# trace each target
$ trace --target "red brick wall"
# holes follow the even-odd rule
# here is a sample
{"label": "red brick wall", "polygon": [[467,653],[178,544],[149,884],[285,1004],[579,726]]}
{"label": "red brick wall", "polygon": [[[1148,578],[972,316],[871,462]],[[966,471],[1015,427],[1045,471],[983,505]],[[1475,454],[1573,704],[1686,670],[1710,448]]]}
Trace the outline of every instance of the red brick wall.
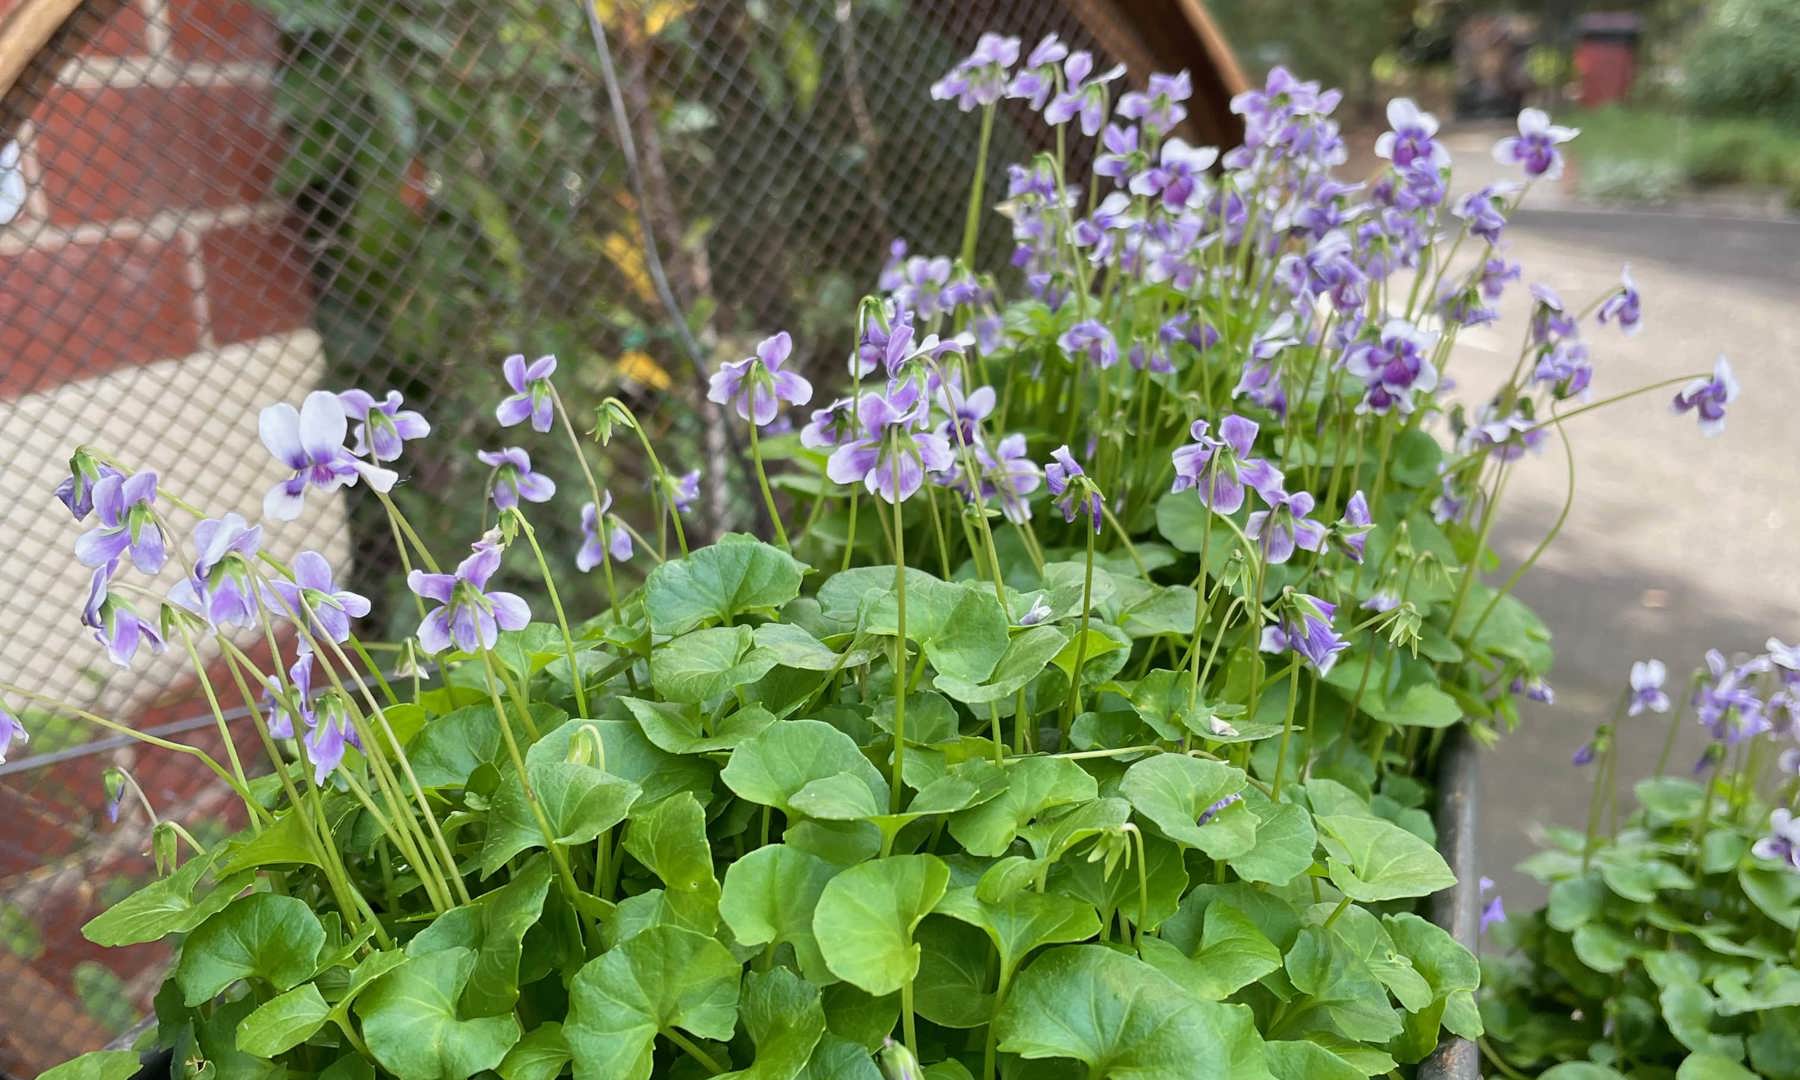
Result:
{"label": "red brick wall", "polygon": [[180,357],[306,325],[311,306],[299,236],[270,189],[281,150],[271,91],[280,42],[273,23],[242,0],[127,0],[100,21],[95,8],[78,8],[83,46],[67,59],[19,134],[30,195],[24,211],[0,232],[0,401],[135,364]]}

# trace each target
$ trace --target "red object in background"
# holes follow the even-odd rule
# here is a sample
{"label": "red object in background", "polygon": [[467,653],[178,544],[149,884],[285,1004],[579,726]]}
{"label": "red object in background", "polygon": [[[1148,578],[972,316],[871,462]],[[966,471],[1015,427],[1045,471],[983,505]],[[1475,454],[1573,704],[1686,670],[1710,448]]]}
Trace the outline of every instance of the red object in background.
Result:
{"label": "red object in background", "polygon": [[1583,108],[1594,108],[1621,101],[1629,96],[1636,76],[1636,55],[1642,20],[1633,13],[1612,12],[1585,14],[1578,23],[1578,38],[1573,60],[1579,83],[1578,101]]}

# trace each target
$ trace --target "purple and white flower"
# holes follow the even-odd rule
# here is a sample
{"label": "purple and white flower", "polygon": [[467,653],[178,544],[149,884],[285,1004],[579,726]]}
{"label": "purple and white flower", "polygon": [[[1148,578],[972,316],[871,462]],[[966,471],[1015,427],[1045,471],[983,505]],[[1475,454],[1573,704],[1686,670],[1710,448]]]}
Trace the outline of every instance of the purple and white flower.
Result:
{"label": "purple and white flower", "polygon": [[157,475],[150,471],[141,471],[128,478],[116,473],[102,477],[92,485],[92,502],[99,524],[78,538],[75,545],[76,558],[87,567],[103,567],[113,563],[123,554],[128,554],[134,566],[145,574],[156,574],[167,560],[167,547],[162,528],[155,511]]}
{"label": "purple and white flower", "polygon": [[1800,872],[1800,822],[1787,808],[1778,808],[1770,812],[1770,834],[1757,840],[1752,847],[1752,854],[1757,858],[1781,864],[1790,871]]}
{"label": "purple and white flower", "polygon": [[490,485],[490,496],[500,510],[516,510],[521,498],[532,503],[545,503],[555,495],[556,486],[553,480],[545,474],[533,471],[529,455],[523,448],[507,447],[497,451],[479,451],[476,456],[484,464],[494,469]]}
{"label": "purple and white flower", "polygon": [[1496,892],[1490,899],[1487,894],[1494,890],[1495,884],[1490,877],[1482,876],[1479,880],[1479,895],[1485,902],[1479,920],[1478,935],[1484,935],[1492,926],[1506,921],[1507,917],[1501,895]]}
{"label": "purple and white flower", "polygon": [[402,455],[404,442],[428,437],[431,429],[428,423],[418,411],[402,409],[403,397],[398,390],[389,390],[384,400],[377,402],[371,394],[358,388],[339,392],[338,397],[348,417],[358,421],[352,432],[353,442],[351,452],[358,456],[368,455],[378,462],[397,460]]}
{"label": "purple and white flower", "polygon": [[1017,626],[1026,627],[1039,625],[1049,618],[1053,612],[1044,594],[1040,593],[1033,597],[1033,602],[1027,611],[1020,615],[1016,622]]}
{"label": "purple and white flower", "polygon": [[1069,55],[1069,49],[1053,31],[1044,36],[1027,57],[1024,63],[1005,88],[1006,98],[1025,100],[1033,112],[1042,111],[1055,87],[1055,67]]}
{"label": "purple and white flower", "polygon": [[309,393],[298,410],[284,401],[264,408],[259,416],[259,434],[266,448],[282,464],[292,470],[292,476],[271,488],[264,498],[264,516],[282,521],[295,521],[303,510],[305,493],[312,488],[327,493],[363,480],[378,492],[387,493],[398,479],[397,473],[359,460],[344,445],[348,430],[348,416],[338,396],[322,389]]}
{"label": "purple and white flower", "polygon": [[[584,504],[581,515],[583,542],[576,556],[576,566],[583,572],[589,572],[609,557],[616,562],[627,562],[634,556],[634,546],[632,536],[620,518],[609,511],[613,501],[610,491],[604,491],[598,510],[592,502]],[[604,520],[605,536],[600,535]]]}
{"label": "purple and white flower", "polygon": [[1694,379],[1675,395],[1672,404],[1675,414],[1696,411],[1701,432],[1709,438],[1723,432],[1726,407],[1738,396],[1739,386],[1725,357],[1721,355],[1717,358],[1712,376]]}
{"label": "purple and white flower", "polygon": [[442,605],[429,612],[419,627],[418,640],[425,653],[434,655],[454,647],[469,653],[494,647],[500,630],[522,630],[530,621],[530,609],[524,600],[511,592],[486,590],[487,584],[501,564],[502,548],[484,539],[475,544],[453,574],[429,573],[415,569],[407,577],[408,588],[417,595]]}
{"label": "purple and white flower", "polygon": [[1074,324],[1058,338],[1058,345],[1070,355],[1083,357],[1091,364],[1102,371],[1108,369],[1119,361],[1119,352],[1117,343],[1110,329],[1102,323],[1094,320],[1087,320]]}
{"label": "purple and white flower", "polygon": [[216,628],[235,627],[252,628],[259,623],[258,592],[250,563],[260,548],[261,526],[250,526],[241,515],[229,512],[221,518],[202,521],[194,530],[194,544],[198,554],[190,575],[175,585],[168,594],[171,602],[199,615]]}
{"label": "purple and white flower", "polygon": [[313,766],[313,781],[316,786],[323,786],[327,777],[341,765],[349,746],[361,746],[344,701],[335,693],[328,693],[322,696],[315,707],[311,729],[303,739],[307,757]]}
{"label": "purple and white flower", "polygon": [[270,734],[276,738],[292,738],[299,729],[295,723],[297,717],[305,728],[312,729],[316,721],[311,684],[315,655],[303,642],[295,661],[288,670],[288,686],[284,687],[280,679],[272,675],[266,676],[262,697]]}
{"label": "purple and white flower", "polygon": [[1044,466],[1044,476],[1050,493],[1057,497],[1055,504],[1062,513],[1066,522],[1073,523],[1079,510],[1086,510],[1095,533],[1100,532],[1103,508],[1100,493],[1085,481],[1085,471],[1071,454],[1068,445],[1063,445],[1052,451],[1052,461]]}
{"label": "purple and white flower", "polygon": [[1193,96],[1191,77],[1185,69],[1175,74],[1151,73],[1144,90],[1128,92],[1121,97],[1117,111],[1119,116],[1140,122],[1145,130],[1159,137],[1176,128],[1187,116],[1187,110],[1181,103]]}
{"label": "purple and white flower", "polygon": [[981,489],[983,499],[997,496],[1003,514],[1010,523],[1021,524],[1031,519],[1032,513],[1027,496],[1039,487],[1043,478],[1042,470],[1029,458],[1026,437],[1015,432],[1004,437],[991,449],[979,445],[974,452],[982,472]]}
{"label": "purple and white flower", "polygon": [[1555,695],[1553,687],[1543,678],[1534,676],[1528,679],[1516,676],[1512,681],[1510,688],[1513,693],[1523,695],[1526,699],[1540,704],[1551,705],[1555,704]]}
{"label": "purple and white flower", "polygon": [[1264,627],[1259,645],[1262,651],[1275,653],[1291,650],[1301,654],[1321,677],[1328,674],[1340,654],[1349,647],[1349,642],[1332,628],[1336,605],[1308,594],[1290,591],[1285,598],[1283,615],[1278,622]]}
{"label": "purple and white flower", "polygon": [[21,721],[3,706],[0,704],[0,764],[4,764],[13,744],[23,745],[29,741],[29,736]]}
{"label": "purple and white flower", "polygon": [[1518,135],[1501,139],[1493,148],[1493,156],[1499,163],[1520,165],[1527,177],[1555,180],[1562,174],[1563,156],[1556,146],[1574,139],[1580,130],[1552,124],[1547,113],[1534,107],[1521,110],[1517,120]]}
{"label": "purple and white flower", "polygon": [[367,616],[371,608],[370,601],[359,594],[338,587],[328,560],[319,552],[308,550],[295,555],[292,568],[294,578],[276,577],[270,585],[282,602],[282,611],[297,620],[303,612],[311,613],[308,634],[341,643],[350,637],[350,620]]}
{"label": "purple and white flower", "polygon": [[1228,515],[1237,512],[1244,504],[1246,483],[1264,493],[1279,492],[1283,479],[1282,473],[1265,459],[1250,456],[1259,427],[1255,422],[1236,414],[1228,414],[1220,423],[1219,438],[1210,437],[1208,421],[1197,419],[1190,426],[1190,435],[1196,441],[1173,450],[1172,457],[1176,476],[1172,488],[1175,493],[1194,487],[1202,504],[1215,512]]}
{"label": "purple and white flower", "polygon": [[1314,506],[1314,498],[1310,493],[1302,491],[1289,494],[1284,491],[1259,489],[1259,493],[1269,505],[1269,509],[1250,513],[1244,532],[1249,539],[1260,541],[1259,546],[1267,563],[1278,565],[1287,562],[1298,548],[1316,552],[1325,544],[1327,527],[1307,518]]}
{"label": "purple and white flower", "polygon": [[812,449],[826,450],[835,448],[856,434],[856,398],[846,397],[838,399],[824,408],[813,411],[811,421],[800,430],[799,438],[802,446]]}
{"label": "purple and white flower", "polygon": [[1131,178],[1148,165],[1148,158],[1140,148],[1139,130],[1135,127],[1108,123],[1101,135],[1102,152],[1096,156],[1093,168],[1095,175],[1111,177],[1119,186],[1125,186]]}
{"label": "purple and white flower", "polygon": [[930,87],[930,95],[935,100],[954,100],[960,110],[968,112],[979,106],[990,106],[999,101],[1007,88],[1009,70],[1019,60],[1020,42],[1018,38],[988,32],[980,35],[975,50]]}
{"label": "purple and white flower", "polygon": [[955,461],[948,440],[941,433],[919,430],[928,415],[927,403],[917,383],[908,381],[888,394],[864,393],[857,407],[858,437],[837,447],[827,461],[827,475],[833,482],[843,484],[862,483],[868,491],[890,503],[902,502],[918,491],[927,475],[950,470]]}
{"label": "purple and white flower", "polygon": [[1390,128],[1378,137],[1375,146],[1375,155],[1391,161],[1397,168],[1405,168],[1417,161],[1423,161],[1435,170],[1447,167],[1450,163],[1449,151],[1435,139],[1439,125],[1435,116],[1419,109],[1415,102],[1407,98],[1396,98],[1389,102],[1386,110]]}
{"label": "purple and white flower", "polygon": [[1090,78],[1095,63],[1092,55],[1085,51],[1077,51],[1069,56],[1064,65],[1064,90],[1051,100],[1044,112],[1045,121],[1053,126],[1059,126],[1078,116],[1083,134],[1090,138],[1100,132],[1106,120],[1107,106],[1106,85],[1124,74],[1124,65],[1116,65]]}
{"label": "purple and white flower", "polygon": [[76,521],[83,521],[93,510],[94,485],[107,476],[120,476],[119,470],[96,460],[83,448],[77,450],[70,460],[70,474],[61,481],[54,493],[55,497],[66,506]]}
{"label": "purple and white flower", "polygon": [[750,421],[758,427],[765,427],[774,421],[781,402],[800,407],[812,399],[812,386],[804,377],[784,367],[792,352],[792,338],[785,330],[759,342],[754,356],[737,361],[725,362],[711,378],[708,399],[716,404],[732,404],[740,417]]}
{"label": "purple and white flower", "polygon": [[1404,415],[1413,411],[1415,393],[1429,393],[1437,387],[1438,374],[1428,355],[1438,339],[1437,334],[1420,329],[1404,319],[1392,318],[1386,322],[1375,340],[1363,339],[1352,345],[1345,355],[1344,369],[1365,382],[1365,395],[1355,411],[1383,415],[1396,409]]}
{"label": "purple and white flower", "polygon": [[503,375],[513,394],[502,400],[496,408],[496,418],[502,427],[512,427],[529,419],[534,429],[541,433],[549,431],[553,425],[555,395],[550,379],[558,366],[555,355],[543,355],[528,364],[522,354],[512,354],[503,361]]}
{"label": "purple and white flower", "polygon": [[688,471],[675,480],[671,500],[676,513],[683,514],[690,512],[700,497],[700,488],[701,470],[697,468]]}
{"label": "purple and white flower", "polygon": [[1187,208],[1196,193],[1204,193],[1205,173],[1218,160],[1219,152],[1215,147],[1193,147],[1176,136],[1163,144],[1157,165],[1131,178],[1129,189],[1133,194],[1143,196],[1159,196],[1165,209],[1171,212],[1179,212]]}
{"label": "purple and white flower", "polygon": [[142,621],[128,602],[111,595],[109,586],[117,567],[115,562],[96,569],[90,580],[90,587],[81,622],[94,631],[95,639],[105,648],[110,659],[118,666],[128,668],[141,647],[148,646],[153,655],[160,655],[164,648],[163,639],[153,624]]}
{"label": "purple and white flower", "polygon": [[1364,493],[1358,489],[1347,501],[1342,515],[1332,528],[1331,537],[1334,545],[1341,549],[1355,562],[1361,563],[1364,558],[1367,535],[1373,528],[1371,513]]}
{"label": "purple and white flower", "polygon": [[1458,200],[1452,210],[1453,215],[1465,222],[1468,232],[1491,245],[1498,244],[1503,230],[1507,223],[1504,211],[1507,199],[1519,188],[1516,183],[1506,181],[1487,185],[1468,193]]}
{"label": "purple and white flower", "polygon": [[1621,330],[1628,336],[1634,335],[1641,329],[1642,317],[1641,296],[1635,282],[1629,272],[1629,266],[1621,268],[1621,286],[1603,301],[1597,312],[1598,321],[1603,324],[1616,320]]}
{"label": "purple and white flower", "polygon": [[1634,661],[1629,672],[1630,699],[1627,711],[1628,716],[1637,716],[1647,710],[1658,713],[1667,713],[1671,705],[1669,697],[1663,688],[1667,672],[1664,663],[1657,659]]}

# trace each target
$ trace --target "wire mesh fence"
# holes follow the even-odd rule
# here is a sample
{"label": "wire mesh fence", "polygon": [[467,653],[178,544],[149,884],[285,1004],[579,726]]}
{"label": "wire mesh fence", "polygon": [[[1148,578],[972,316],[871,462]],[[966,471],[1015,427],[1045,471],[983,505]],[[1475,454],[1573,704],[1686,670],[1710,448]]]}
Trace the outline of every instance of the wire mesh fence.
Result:
{"label": "wire mesh fence", "polygon": [[[476,450],[498,445],[499,358],[555,353],[577,417],[611,392],[639,401],[666,460],[728,470],[644,247],[654,240],[676,305],[715,360],[779,326],[793,331],[806,365],[837,370],[856,304],[899,236],[920,252],[952,251],[961,232],[977,119],[929,101],[928,85],[991,26],[1034,40],[1049,31],[1103,56],[1094,4],[1014,0],[598,0],[639,169],[628,175],[600,61],[578,0],[93,0],[81,4],[0,105],[17,147],[0,156],[0,382],[0,507],[16,556],[0,563],[0,671],[27,688],[216,750],[223,743],[179,648],[130,675],[112,667],[78,622],[88,578],[68,552],[81,527],[49,496],[76,445],[90,441],[214,515],[235,509],[253,520],[281,469],[257,441],[256,410],[316,388],[398,390],[436,429],[395,498],[427,537],[475,537],[485,520]],[[147,815],[131,803],[110,823],[99,778],[107,764],[127,766],[159,813],[216,836],[233,825],[227,794],[191,757],[151,751],[28,710],[33,741],[0,771],[0,1072],[24,1076],[117,1035],[147,1010],[165,959],[158,945],[100,952],[79,936],[84,920],[149,875]],[[278,553],[317,548],[406,633],[386,518],[351,499],[312,505],[303,520],[268,531]],[[572,566],[576,521],[539,525],[579,607],[590,600]],[[1023,161],[1036,148],[1003,110],[990,161]],[[711,525],[730,524],[742,498],[726,486]],[[1004,230],[983,233],[983,262],[1004,262]],[[603,479],[629,504],[643,479],[623,472]]]}

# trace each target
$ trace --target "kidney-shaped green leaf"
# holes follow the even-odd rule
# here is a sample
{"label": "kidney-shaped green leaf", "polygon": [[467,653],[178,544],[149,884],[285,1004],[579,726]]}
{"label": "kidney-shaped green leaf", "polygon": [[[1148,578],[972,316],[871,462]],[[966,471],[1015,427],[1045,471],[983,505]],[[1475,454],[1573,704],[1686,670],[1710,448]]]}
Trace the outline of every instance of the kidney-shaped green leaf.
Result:
{"label": "kidney-shaped green leaf", "polygon": [[694,551],[685,558],[670,560],[653,569],[645,582],[644,605],[654,631],[659,634],[678,635],[712,620],[727,621],[742,613],[775,610],[797,596],[807,566],[781,550],[744,534],[728,534],[715,543]]}
{"label": "kidney-shaped green leaf", "polygon": [[188,1006],[202,1005],[238,979],[259,978],[283,992],[314,974],[326,939],[322,924],[302,899],[270,893],[255,893],[229,905],[200,924],[184,942],[175,977]]}
{"label": "kidney-shaped green leaf", "polygon": [[472,1019],[462,1019],[457,1003],[478,961],[473,949],[449,948],[425,955],[409,957],[405,963],[382,976],[358,997],[355,1005],[369,1049],[381,1066],[401,1080],[461,1080],[498,1065],[521,1035],[513,1014]]}
{"label": "kidney-shaped green leaf", "polygon": [[729,1040],[735,1030],[739,998],[740,964],[716,939],[673,926],[657,925],[640,932],[581,968],[574,977],[564,1035],[572,1052],[575,1080],[646,1080],[650,1075],[657,1034],[678,1028],[707,1039]]}
{"label": "kidney-shaped green leaf", "polygon": [[814,913],[814,934],[828,968],[838,977],[877,997],[895,992],[918,973],[920,949],[913,939],[913,931],[943,896],[949,879],[948,866],[931,855],[900,855],[860,864],[838,874],[826,885]]}
{"label": "kidney-shaped green leaf", "polygon": [[1423,840],[1404,829],[1382,819],[1352,815],[1322,815],[1316,820],[1324,833],[1330,879],[1347,897],[1365,903],[1426,895],[1454,885],[1456,878],[1438,852]]}

